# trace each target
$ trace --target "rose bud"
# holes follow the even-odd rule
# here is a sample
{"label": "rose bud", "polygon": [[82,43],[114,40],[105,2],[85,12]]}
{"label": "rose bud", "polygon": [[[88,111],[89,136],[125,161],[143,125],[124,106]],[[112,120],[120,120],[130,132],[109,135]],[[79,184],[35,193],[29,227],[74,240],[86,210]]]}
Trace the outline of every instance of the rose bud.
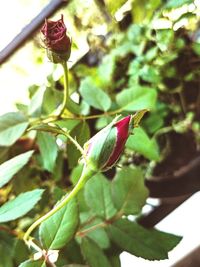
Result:
{"label": "rose bud", "polygon": [[98,171],[105,171],[113,167],[120,157],[124,149],[125,144],[129,136],[132,132],[132,128],[138,127],[140,121],[144,115],[148,110],[144,109],[137,112],[133,115],[126,116],[126,117],[118,121],[119,115],[107,126],[90,139],[84,146],[84,157],[88,166],[91,170]]}
{"label": "rose bud", "polygon": [[63,59],[65,61],[69,59],[70,54],[71,50],[71,41],[66,32],[67,30],[63,20],[63,15],[61,15],[61,19],[57,21],[45,20],[45,22],[41,30],[41,31],[43,35],[43,39],[45,46],[47,49],[47,55],[50,60],[54,63],[62,63]]}
{"label": "rose bud", "polygon": [[87,161],[87,164],[92,168],[90,169],[96,170],[105,171],[112,167],[118,160],[123,150],[131,129],[132,116],[129,115],[116,123],[116,119],[90,139],[84,146],[85,153],[85,157]]}

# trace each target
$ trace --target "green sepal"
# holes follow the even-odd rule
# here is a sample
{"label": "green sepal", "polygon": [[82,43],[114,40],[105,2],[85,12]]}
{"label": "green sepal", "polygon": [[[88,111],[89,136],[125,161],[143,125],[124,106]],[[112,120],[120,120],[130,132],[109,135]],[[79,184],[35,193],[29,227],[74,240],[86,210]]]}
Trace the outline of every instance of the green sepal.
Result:
{"label": "green sepal", "polygon": [[106,164],[106,163],[109,159],[114,149],[115,145],[117,141],[117,131],[116,127],[112,127],[112,125],[109,125],[111,126],[105,128],[97,134],[87,143],[86,143],[85,147],[86,151],[87,149],[92,142],[91,147],[88,153],[87,160],[88,158],[88,164],[92,166],[93,169],[98,170],[102,170],[102,169]]}
{"label": "green sepal", "polygon": [[132,124],[131,122],[130,125],[130,126],[134,128],[138,127],[141,120],[145,114],[145,113],[149,111],[148,109],[144,109],[140,110],[133,115],[132,117],[133,125]]}
{"label": "green sepal", "polygon": [[62,61],[67,61],[69,59],[71,52],[71,47],[68,47],[70,48],[66,51],[68,52],[62,53],[56,52],[49,49],[47,49],[47,56],[49,60],[55,64],[60,64],[58,63],[62,64],[64,62]]}

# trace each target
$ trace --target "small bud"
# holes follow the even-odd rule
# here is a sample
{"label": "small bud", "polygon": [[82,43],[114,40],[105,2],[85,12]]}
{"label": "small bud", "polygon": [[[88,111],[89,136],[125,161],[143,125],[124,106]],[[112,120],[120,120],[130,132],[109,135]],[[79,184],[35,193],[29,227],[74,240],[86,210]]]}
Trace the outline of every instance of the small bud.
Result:
{"label": "small bud", "polygon": [[118,160],[120,156],[123,151],[124,147],[130,133],[131,127],[132,117],[130,115],[117,122],[115,120],[110,124],[99,132],[87,142],[84,146],[87,161],[90,166],[95,170],[105,171],[112,167]]}
{"label": "small bud", "polygon": [[105,171],[113,167],[116,163],[120,157],[124,149],[125,144],[128,138],[131,133],[133,128],[138,127],[140,121],[144,115],[148,110],[144,109],[137,112],[133,115],[129,115],[117,122],[118,117],[113,120],[110,124],[99,132],[94,136],[84,145],[85,157],[88,166],[91,170],[96,171]]}
{"label": "small bud", "polygon": [[69,37],[66,32],[67,30],[63,20],[63,15],[62,15],[60,20],[56,21],[45,20],[45,22],[41,30],[41,31],[43,35],[43,41],[47,50],[47,55],[50,61],[54,63],[61,63],[68,60],[70,56],[71,50],[71,41]]}

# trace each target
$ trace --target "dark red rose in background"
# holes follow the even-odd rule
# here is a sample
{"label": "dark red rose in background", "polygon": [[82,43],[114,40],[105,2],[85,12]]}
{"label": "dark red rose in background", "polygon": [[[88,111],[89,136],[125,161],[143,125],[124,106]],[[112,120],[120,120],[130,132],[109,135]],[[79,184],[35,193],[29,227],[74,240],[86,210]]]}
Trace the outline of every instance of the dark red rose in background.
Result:
{"label": "dark red rose in background", "polygon": [[69,37],[67,36],[66,32],[67,30],[63,20],[63,15],[61,15],[61,19],[57,20],[59,21],[54,21],[46,20],[45,23],[42,28],[41,31],[44,36],[44,42],[47,48],[57,53],[67,53],[70,51],[71,45],[71,41]]}

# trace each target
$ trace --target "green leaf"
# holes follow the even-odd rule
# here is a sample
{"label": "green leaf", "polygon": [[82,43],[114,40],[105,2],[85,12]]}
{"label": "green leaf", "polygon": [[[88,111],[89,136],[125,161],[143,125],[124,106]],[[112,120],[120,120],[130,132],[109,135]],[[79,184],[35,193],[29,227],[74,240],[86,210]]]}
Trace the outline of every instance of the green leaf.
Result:
{"label": "green leaf", "polygon": [[145,57],[145,61],[150,62],[155,58],[157,57],[158,53],[158,47],[156,46],[151,48],[146,52],[147,53],[143,56]]}
{"label": "green leaf", "polygon": [[9,153],[7,152],[9,152],[9,148],[7,147],[0,147],[0,164],[6,161],[7,160],[8,160]]}
{"label": "green leaf", "polygon": [[74,186],[76,185],[80,177],[83,170],[83,167],[85,167],[81,164],[77,165],[71,172],[70,176],[70,180]]}
{"label": "green leaf", "polygon": [[164,121],[161,115],[156,112],[157,113],[152,113],[151,116],[150,116],[145,120],[144,125],[148,132],[152,134],[154,133],[162,127],[163,127],[164,123]]}
{"label": "green leaf", "polygon": [[13,267],[13,258],[12,251],[14,240],[13,236],[4,231],[0,231],[0,267]]}
{"label": "green leaf", "polygon": [[168,8],[176,8],[180,7],[185,4],[189,4],[193,2],[192,0],[171,0],[167,1],[167,2],[165,7]]}
{"label": "green leaf", "polygon": [[[66,263],[75,262],[75,263],[80,264],[84,263],[83,257],[81,253],[81,249],[79,244],[78,243],[75,239],[72,239],[63,249],[63,253],[65,257],[66,255],[65,262],[62,263]],[[67,262],[66,261],[67,258]]]}
{"label": "green leaf", "polygon": [[59,249],[63,247],[66,243],[70,241],[76,232],[77,228],[79,224],[78,208],[77,204],[75,200],[71,200],[69,203],[50,217],[40,225],[39,232],[40,238],[45,248],[52,249]]}
{"label": "green leaf", "polygon": [[34,130],[38,131],[47,132],[54,134],[55,136],[59,135],[59,138],[65,142],[66,142],[67,137],[64,135],[66,130],[69,131],[70,131],[76,126],[80,123],[79,122],[78,120],[67,119],[63,119],[63,120],[56,121],[56,124],[50,123],[52,124],[43,123],[36,125],[33,126],[28,129],[28,131]]}
{"label": "green leaf", "polygon": [[144,65],[140,70],[139,73],[141,77],[144,81],[150,82],[156,84],[158,84],[161,80],[160,74],[158,70],[155,66]]}
{"label": "green leaf", "polygon": [[36,261],[32,260],[28,260],[24,262],[19,265],[19,267],[44,267],[47,265],[45,264],[44,266],[44,260],[38,260]]}
{"label": "green leaf", "polygon": [[[116,65],[115,63],[116,57],[113,52],[103,57],[102,60],[101,64],[98,66],[98,70],[97,74],[99,79],[100,79],[100,84],[103,88],[107,88],[111,86],[113,77],[113,75]],[[96,78],[96,73],[95,76]]]}
{"label": "green leaf", "polygon": [[113,204],[111,196],[111,185],[109,181],[101,174],[97,174],[91,179],[86,183],[84,194],[85,192],[85,197],[87,205],[90,207],[93,213],[103,218],[108,219],[115,215],[116,211],[116,210]]}
{"label": "green leaf", "polygon": [[24,114],[27,114],[28,112],[28,105],[27,105],[20,103],[15,103],[15,105],[18,111]]}
{"label": "green leaf", "polygon": [[65,151],[61,150],[59,150],[56,161],[53,172],[52,173],[53,179],[57,182],[61,180],[63,176],[63,171],[65,163]]}
{"label": "green leaf", "polygon": [[96,229],[88,233],[87,236],[89,237],[97,243],[101,249],[105,249],[109,247],[110,246],[110,242],[107,234],[105,230],[106,229],[101,228],[97,228],[99,229]]}
{"label": "green leaf", "polygon": [[[77,141],[82,147],[85,143],[85,142],[89,140],[90,136],[90,130],[87,123],[85,122],[81,122],[75,127],[73,129],[70,133],[70,134],[74,139],[75,137]],[[67,151],[69,167],[72,168],[77,165],[78,159],[80,158],[81,154],[74,145],[69,140],[69,144],[67,146]]]}
{"label": "green leaf", "polygon": [[159,160],[160,156],[159,155],[159,149],[155,139],[150,139],[142,128],[139,127],[134,129],[134,134],[130,136],[129,137],[126,143],[126,147],[135,151],[141,154],[145,157],[151,160]]}
{"label": "green leaf", "polygon": [[28,129],[29,131],[33,130],[47,132],[52,133],[58,135],[56,134],[60,134],[62,133],[62,129],[56,125],[52,126],[54,125],[50,125],[48,124],[43,123],[38,125],[33,126]]}
{"label": "green leaf", "polygon": [[97,119],[95,127],[97,130],[100,130],[105,127],[109,124],[110,124],[113,118],[109,116],[105,116],[107,117],[101,117]]}
{"label": "green leaf", "polygon": [[10,250],[5,246],[2,245],[4,244],[0,244],[0,257],[1,255],[0,267],[11,267],[15,266],[13,264],[13,260],[10,254]]}
{"label": "green leaf", "polygon": [[68,111],[69,110],[72,114],[80,114],[81,112],[81,107],[70,98],[68,98],[66,103],[66,107]]}
{"label": "green leaf", "polygon": [[14,240],[15,240],[13,236],[12,236],[6,231],[0,231],[0,267],[14,267],[13,256],[13,250]]}
{"label": "green leaf", "polygon": [[5,162],[0,165],[0,188],[2,187],[11,180],[14,175],[25,165],[26,165],[33,153],[33,151],[28,151],[28,152],[21,154]]}
{"label": "green leaf", "polygon": [[130,76],[129,81],[129,86],[132,87],[134,83],[135,84],[138,84],[139,82],[139,72],[141,68],[141,63],[138,59],[137,57],[136,59],[132,60],[130,64],[129,63],[128,74]]}
{"label": "green leaf", "polygon": [[116,0],[118,1],[112,0],[105,0],[105,3],[108,10],[111,14],[112,15],[114,15],[119,8],[122,8],[120,7],[128,1],[126,0]]}
{"label": "green leaf", "polygon": [[67,129],[69,131],[70,131],[76,126],[80,123],[79,122],[78,120],[68,119],[61,119],[63,120],[56,121],[56,125],[59,127]]}
{"label": "green leaf", "polygon": [[62,267],[88,267],[88,265],[76,264],[68,264],[64,266]]}
{"label": "green leaf", "polygon": [[[144,36],[144,27],[142,25],[138,24],[131,24],[127,31],[127,34],[128,40],[135,44],[137,44],[142,43]],[[137,57],[131,62],[133,62],[137,63],[135,62],[141,63],[140,56],[138,59]],[[137,65],[138,66],[137,64],[135,65],[138,71]],[[133,72],[133,65],[131,68]]]}
{"label": "green leaf", "polygon": [[55,137],[48,133],[44,132],[38,132],[37,139],[37,144],[38,142],[40,152],[42,157],[43,165],[44,169],[48,170],[49,172],[53,172],[58,152],[58,147],[56,143]]}
{"label": "green leaf", "polygon": [[17,266],[22,262],[26,260],[29,256],[29,251],[27,246],[23,240],[17,239],[16,238],[13,248],[13,257]]}
{"label": "green leaf", "polygon": [[[103,227],[101,227],[95,228],[95,225],[97,225],[103,223],[103,220],[99,218],[95,218],[91,223],[86,223],[88,224],[84,226],[86,227],[81,228],[80,231],[81,232],[86,230],[85,234],[84,235],[88,237],[97,243],[100,248],[102,249],[106,249],[110,247],[110,241],[107,233]],[[94,229],[91,231],[87,231],[87,229],[93,228],[94,227]],[[86,221],[88,222],[90,220],[91,214]],[[83,223],[84,225],[84,222]]]}
{"label": "green leaf", "polygon": [[4,231],[0,231],[0,267],[13,267],[14,265],[12,252],[13,250],[14,238],[8,232]]}
{"label": "green leaf", "polygon": [[4,245],[2,246],[7,248],[9,248],[7,249],[11,251],[15,240],[13,236],[7,232],[5,231],[0,231],[0,244]]}
{"label": "green leaf", "polygon": [[134,88],[126,89],[121,92],[118,95],[117,93],[116,100],[117,104],[124,110],[129,111],[134,111],[142,109],[153,109],[155,105],[157,96],[156,90],[152,88],[140,86],[136,85]]}
{"label": "green leaf", "polygon": [[160,231],[153,229],[146,229],[134,222],[131,222],[126,219],[122,219],[107,227],[112,240],[120,247],[124,250],[138,257],[141,257],[145,259],[152,260],[160,260],[168,258],[168,252],[171,250],[180,242],[181,238],[180,236],[176,236],[168,233],[164,233]]}
{"label": "green leaf", "polygon": [[124,215],[134,214],[138,214],[141,210],[145,203],[148,196],[148,191],[144,184],[144,178],[141,169],[137,168],[124,167],[124,168],[117,172],[117,173],[112,183],[112,198],[113,196],[114,203],[118,210],[122,211]]}
{"label": "green leaf", "polygon": [[195,42],[192,44],[192,48],[194,52],[195,52],[197,56],[200,56],[200,43]]}
{"label": "green leaf", "polygon": [[12,113],[7,113],[1,116],[0,119],[0,146],[10,146],[14,144],[15,143],[17,139],[19,139],[26,129],[28,125],[28,122],[26,117],[22,114],[18,112],[10,112]]}
{"label": "green leaf", "polygon": [[86,237],[85,237],[82,239],[81,246],[82,253],[89,266],[94,267],[111,267],[111,265],[108,260],[104,253],[95,242],[90,239]]}
{"label": "green leaf", "polygon": [[[163,29],[161,30],[157,30],[156,33],[156,37],[157,45],[162,52],[167,51],[168,49],[174,41],[174,31],[171,29]],[[173,57],[173,53],[169,53],[171,54],[169,55]]]}
{"label": "green leaf", "polygon": [[[51,87],[47,87],[44,93],[43,99],[41,98],[43,100],[42,103],[42,112],[43,110],[45,114],[49,114],[53,113],[60,104],[61,103],[62,103],[63,96],[62,91],[59,91],[52,86],[52,85],[51,83]],[[55,81],[51,82],[53,83]]]}
{"label": "green leaf", "polygon": [[111,266],[114,267],[121,267],[121,263],[119,255],[109,255],[109,261],[111,262]]}
{"label": "green leaf", "polygon": [[132,1],[132,15],[135,23],[144,23],[144,21],[147,21],[151,19],[153,14],[161,3],[161,1],[159,0],[134,0],[136,1]]}
{"label": "green leaf", "polygon": [[42,86],[38,88],[37,91],[36,91],[31,99],[30,105],[28,107],[28,114],[33,116],[34,117],[39,117],[41,115],[43,99],[46,88],[45,86]]}
{"label": "green leaf", "polygon": [[87,78],[81,82],[80,89],[80,93],[84,100],[91,106],[92,106],[97,109],[101,110],[106,111],[110,108],[111,104],[111,100],[109,96],[102,90],[101,89],[96,87],[89,78]]}
{"label": "green leaf", "polygon": [[20,217],[21,217],[30,211],[41,198],[42,194],[45,191],[41,189],[36,189],[31,191],[23,193],[16,197],[16,198],[9,201],[0,207],[0,223],[14,220]]}

